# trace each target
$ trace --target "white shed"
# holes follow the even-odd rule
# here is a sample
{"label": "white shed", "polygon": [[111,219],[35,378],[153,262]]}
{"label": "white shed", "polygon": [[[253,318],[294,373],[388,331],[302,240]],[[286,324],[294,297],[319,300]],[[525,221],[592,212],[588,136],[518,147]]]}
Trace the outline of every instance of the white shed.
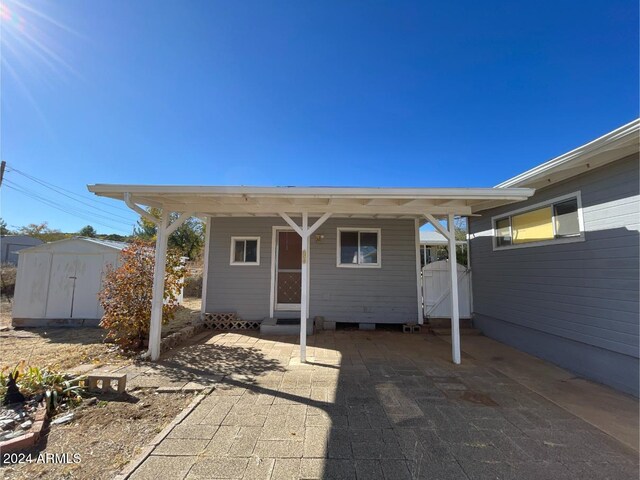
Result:
{"label": "white shed", "polygon": [[97,298],[107,265],[118,266],[121,250],[128,244],[84,237],[75,237],[20,250],[12,314],[12,325],[21,327],[98,325],[103,312]]}

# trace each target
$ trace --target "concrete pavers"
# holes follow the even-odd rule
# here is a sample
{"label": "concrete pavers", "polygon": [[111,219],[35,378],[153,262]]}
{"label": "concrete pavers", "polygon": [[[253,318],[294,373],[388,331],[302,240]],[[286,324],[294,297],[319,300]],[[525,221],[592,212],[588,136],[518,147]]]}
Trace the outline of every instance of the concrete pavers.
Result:
{"label": "concrete pavers", "polygon": [[[251,333],[215,334],[196,351],[178,350],[158,368],[169,381],[198,382],[198,368],[206,375],[219,375],[215,388],[156,448],[135,472],[131,478],[166,478],[194,478],[299,479],[356,478],[360,479],[569,478],[638,478],[637,453],[508,376],[466,355],[460,367],[449,363],[450,346],[441,339],[422,334],[407,335],[387,331],[324,332],[309,338],[309,363],[300,364],[295,339],[270,337],[267,342]],[[156,367],[145,375],[161,375]]]}

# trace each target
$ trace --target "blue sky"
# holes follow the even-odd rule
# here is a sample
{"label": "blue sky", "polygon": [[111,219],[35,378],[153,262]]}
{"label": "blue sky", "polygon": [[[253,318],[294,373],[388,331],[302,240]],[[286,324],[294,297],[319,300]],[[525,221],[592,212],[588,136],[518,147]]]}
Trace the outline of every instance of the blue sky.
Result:
{"label": "blue sky", "polygon": [[[638,116],[638,6],[635,0],[503,2],[201,1],[85,0],[50,1],[6,0],[2,12],[1,156],[11,167],[62,188],[74,199],[88,198],[86,183],[397,186],[490,186],[616,128]],[[9,169],[6,177],[14,189],[2,187],[2,216],[11,227],[47,220],[51,227],[73,232],[90,222],[102,233],[129,231],[135,215],[89,200],[95,211]],[[76,213],[71,216],[15,191],[25,189]],[[102,224],[87,219],[88,211],[99,213]]]}

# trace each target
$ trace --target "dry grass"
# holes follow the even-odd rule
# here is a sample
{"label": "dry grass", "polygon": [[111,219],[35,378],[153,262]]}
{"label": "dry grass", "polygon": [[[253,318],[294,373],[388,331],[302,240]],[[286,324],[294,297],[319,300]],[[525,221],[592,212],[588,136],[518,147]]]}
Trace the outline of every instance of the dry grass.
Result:
{"label": "dry grass", "polygon": [[[35,457],[39,454],[80,454],[80,463],[61,464],[41,463],[2,466],[2,477],[10,480],[43,477],[77,479],[111,479],[190,402],[192,395],[178,394],[160,394],[147,390],[130,391],[125,397],[102,397],[97,405],[78,410],[73,422],[63,425],[52,425],[46,437],[32,453]],[[1,364],[12,366],[24,359],[31,365],[55,365],[64,370],[86,363],[105,364],[124,364],[131,360],[118,354],[113,346],[102,343],[104,332],[101,328],[67,328],[14,330],[10,327],[0,333]],[[189,324],[200,311],[200,299],[186,298],[176,314],[176,318],[163,327],[163,335]],[[2,326],[10,326],[10,302],[2,300]]]}
{"label": "dry grass", "polygon": [[[45,328],[15,329],[11,328],[11,304],[8,300],[3,298],[0,304],[0,327],[6,327],[0,333],[0,351],[2,355],[0,359],[0,367],[8,366],[12,367],[24,359],[29,365],[48,366],[56,365],[61,370],[69,369],[82,364],[91,363],[98,365],[122,364],[130,361],[128,357],[121,355],[113,345],[102,343],[106,333],[100,328]],[[200,311],[200,299],[186,298],[176,313],[176,317],[168,324],[162,327],[164,336],[187,325],[195,318]]]}

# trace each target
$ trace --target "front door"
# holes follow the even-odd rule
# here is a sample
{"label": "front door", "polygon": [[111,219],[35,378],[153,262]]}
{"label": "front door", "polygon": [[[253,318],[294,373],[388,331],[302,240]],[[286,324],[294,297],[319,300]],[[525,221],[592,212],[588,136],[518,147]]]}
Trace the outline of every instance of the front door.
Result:
{"label": "front door", "polygon": [[301,294],[301,274],[302,240],[298,233],[291,231],[278,231],[276,248],[275,309],[282,311],[291,311],[300,310]]}

